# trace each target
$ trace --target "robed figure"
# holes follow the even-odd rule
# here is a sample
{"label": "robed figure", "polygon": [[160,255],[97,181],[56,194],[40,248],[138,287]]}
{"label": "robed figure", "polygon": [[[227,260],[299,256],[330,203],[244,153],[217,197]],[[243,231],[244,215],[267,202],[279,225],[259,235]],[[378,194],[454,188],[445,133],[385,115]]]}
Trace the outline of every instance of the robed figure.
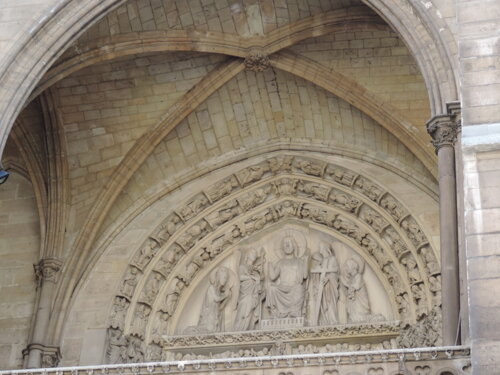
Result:
{"label": "robed figure", "polygon": [[309,287],[312,304],[312,308],[310,312],[310,325],[333,325],[339,323],[339,313],[338,309],[339,291],[339,268],[336,256],[331,246],[321,242],[319,251],[312,256],[312,264],[309,278]]}
{"label": "robed figure", "polygon": [[371,318],[371,310],[369,301],[367,288],[363,279],[364,265],[364,261],[360,259],[350,258],[346,260],[341,278],[341,283],[345,294],[347,318],[348,323],[357,323],[369,321]]}
{"label": "robed figure", "polygon": [[268,270],[269,283],[266,295],[266,307],[268,307],[273,318],[297,317],[302,317],[304,314],[303,310],[306,291],[305,282],[308,276],[308,256],[298,257],[298,245],[292,236],[287,236],[282,239],[281,249],[283,253],[283,258],[274,263],[269,263]]}
{"label": "robed figure", "polygon": [[184,333],[188,334],[207,333],[220,332],[224,330],[224,309],[231,296],[231,287],[229,281],[229,270],[225,267],[219,267],[210,275],[210,284],[205,294],[199,318],[198,325],[187,327]]}
{"label": "robed figure", "polygon": [[239,277],[240,281],[236,315],[233,330],[237,331],[255,330],[262,316],[262,301],[265,296],[262,283],[264,276],[263,268],[265,260],[264,255],[260,256],[255,249],[251,249],[245,256],[243,261],[240,265],[239,270]]}

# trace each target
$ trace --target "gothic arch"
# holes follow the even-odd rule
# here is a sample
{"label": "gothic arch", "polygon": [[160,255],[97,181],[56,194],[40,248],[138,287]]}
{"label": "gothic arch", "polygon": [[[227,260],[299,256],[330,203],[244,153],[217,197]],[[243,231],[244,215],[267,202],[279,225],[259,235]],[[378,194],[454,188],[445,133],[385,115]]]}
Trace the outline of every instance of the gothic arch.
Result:
{"label": "gothic arch", "polygon": [[[64,0],[51,9],[50,16],[46,15],[20,37],[18,45],[6,59],[6,63],[0,70],[0,79],[2,90],[0,94],[0,107],[2,130],[0,134],[0,149],[3,150],[14,121],[32,91],[45,73],[70,44],[89,27],[113,9],[126,1],[122,0],[87,1],[83,4],[77,0]],[[449,56],[456,47],[444,24],[437,14],[423,11],[423,5],[403,0],[364,0],[365,3],[381,15],[394,29],[400,33],[414,55],[426,80],[433,115],[444,113],[445,103],[457,99],[456,84],[456,67],[451,63]],[[445,72],[445,79],[440,81],[438,72]],[[447,34],[447,40],[443,41],[441,36]],[[17,68],[22,65],[22,70]]]}

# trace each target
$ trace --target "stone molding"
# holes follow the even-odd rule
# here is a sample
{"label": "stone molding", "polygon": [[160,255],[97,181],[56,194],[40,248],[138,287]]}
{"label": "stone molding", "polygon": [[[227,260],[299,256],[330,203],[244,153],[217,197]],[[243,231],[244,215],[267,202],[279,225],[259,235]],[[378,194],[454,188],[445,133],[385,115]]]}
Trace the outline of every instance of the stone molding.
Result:
{"label": "stone molding", "polygon": [[277,341],[282,341],[285,343],[288,341],[316,339],[324,340],[328,338],[329,342],[344,340],[350,338],[362,336],[367,337],[380,336],[384,336],[388,339],[394,338],[399,334],[400,326],[399,322],[384,322],[382,323],[352,324],[332,326],[308,327],[293,329],[283,329],[268,331],[263,330],[255,331],[232,332],[198,335],[163,336],[163,344],[167,349],[180,348],[193,348],[202,346],[219,345],[232,345],[246,343],[269,343],[273,344]]}

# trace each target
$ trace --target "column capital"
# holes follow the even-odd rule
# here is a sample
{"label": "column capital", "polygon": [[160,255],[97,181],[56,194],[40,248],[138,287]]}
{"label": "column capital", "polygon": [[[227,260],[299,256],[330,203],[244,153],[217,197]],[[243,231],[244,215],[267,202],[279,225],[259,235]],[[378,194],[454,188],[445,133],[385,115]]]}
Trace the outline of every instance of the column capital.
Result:
{"label": "column capital", "polygon": [[40,283],[42,280],[43,282],[48,281],[55,283],[57,282],[57,277],[59,272],[62,267],[63,262],[59,259],[55,258],[45,258],[40,260],[38,264],[34,265],[35,274]]}
{"label": "column capital", "polygon": [[461,130],[461,111],[459,102],[447,103],[447,114],[436,115],[427,122],[427,131],[432,138],[432,143],[436,149],[436,154],[441,147],[449,146],[454,147]]}
{"label": "column capital", "polygon": [[50,368],[57,367],[62,356],[61,355],[60,348],[55,346],[48,346],[36,343],[29,344],[22,352],[23,357],[27,357],[31,351],[36,351],[40,352],[40,356],[41,360],[40,367],[45,368]]}

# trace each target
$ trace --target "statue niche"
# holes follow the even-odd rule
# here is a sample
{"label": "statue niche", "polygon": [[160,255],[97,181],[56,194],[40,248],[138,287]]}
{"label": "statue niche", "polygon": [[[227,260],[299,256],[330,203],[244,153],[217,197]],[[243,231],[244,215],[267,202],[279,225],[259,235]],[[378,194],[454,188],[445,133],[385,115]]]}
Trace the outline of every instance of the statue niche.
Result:
{"label": "statue niche", "polygon": [[[384,321],[392,317],[390,304],[382,286],[372,271],[368,271],[364,260],[348,246],[326,234],[309,229],[304,236],[305,230],[285,229],[269,233],[261,239],[244,241],[236,251],[217,266],[210,274],[209,285],[192,296],[204,301],[200,307],[191,307],[188,300],[182,315],[197,314],[198,324],[182,329],[183,334],[213,333],[227,331],[239,332],[265,330],[280,328],[293,328],[368,323]],[[237,292],[232,299],[232,287],[237,285]],[[229,275],[234,275],[235,283]]]}

